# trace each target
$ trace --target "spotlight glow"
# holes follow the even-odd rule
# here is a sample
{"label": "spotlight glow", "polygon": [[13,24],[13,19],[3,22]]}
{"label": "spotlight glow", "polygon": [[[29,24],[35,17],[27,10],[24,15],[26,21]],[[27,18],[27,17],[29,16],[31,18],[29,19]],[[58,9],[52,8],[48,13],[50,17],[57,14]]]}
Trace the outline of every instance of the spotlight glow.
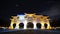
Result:
{"label": "spotlight glow", "polygon": [[24,16],[26,15],[16,15],[19,16],[19,20],[24,20],[25,19]]}

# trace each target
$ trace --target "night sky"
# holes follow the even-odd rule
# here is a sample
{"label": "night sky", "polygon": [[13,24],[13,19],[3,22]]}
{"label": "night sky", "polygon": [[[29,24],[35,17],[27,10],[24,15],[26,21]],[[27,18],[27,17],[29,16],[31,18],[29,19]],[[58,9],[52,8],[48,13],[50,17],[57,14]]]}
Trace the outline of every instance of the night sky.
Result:
{"label": "night sky", "polygon": [[[9,20],[12,15],[22,14],[22,13],[36,13],[36,14],[40,14],[40,15],[47,15],[50,16],[52,23],[56,23],[57,25],[60,24],[59,22],[60,22],[60,1],[53,1],[53,0],[52,1],[49,1],[49,0],[48,1],[43,1],[43,0],[38,1],[38,0],[36,1],[34,0],[34,1],[31,1],[31,0],[30,1],[28,0],[28,1],[25,0],[25,1],[21,1],[21,0],[13,0],[11,1],[11,0],[7,0],[7,1],[6,0],[2,0],[0,4],[0,25],[9,25],[10,24],[10,20]],[[59,26],[60,26],[60,25]]]}

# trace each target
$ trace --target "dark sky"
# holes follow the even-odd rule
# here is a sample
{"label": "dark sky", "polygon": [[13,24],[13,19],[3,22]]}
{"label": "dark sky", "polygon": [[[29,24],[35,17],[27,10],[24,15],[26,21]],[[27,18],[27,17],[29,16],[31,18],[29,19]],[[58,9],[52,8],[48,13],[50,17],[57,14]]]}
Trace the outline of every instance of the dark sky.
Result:
{"label": "dark sky", "polygon": [[16,0],[11,0],[13,1],[9,0],[5,1],[7,0],[2,0],[0,4],[0,19],[4,21],[8,21],[9,22],[10,17],[13,15],[15,15],[23,13],[33,13],[45,15],[51,16],[50,17],[52,21],[54,19],[59,20],[60,16],[60,1],[52,1],[54,0],[51,1],[47,0],[49,1],[44,1],[42,0],[38,1],[40,0],[34,1],[36,0],[32,1],[31,0],[29,1],[30,0],[26,1]]}

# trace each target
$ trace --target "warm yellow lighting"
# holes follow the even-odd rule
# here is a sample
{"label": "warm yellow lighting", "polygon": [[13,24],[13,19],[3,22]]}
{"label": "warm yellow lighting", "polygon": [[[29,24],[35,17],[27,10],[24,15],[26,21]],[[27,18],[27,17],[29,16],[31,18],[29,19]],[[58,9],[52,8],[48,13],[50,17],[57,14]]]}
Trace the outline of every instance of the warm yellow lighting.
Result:
{"label": "warm yellow lighting", "polygon": [[[34,26],[33,29],[37,29],[37,28],[36,24],[39,23],[41,24],[41,29],[51,29],[50,23],[49,20],[51,19],[47,18],[50,16],[37,15],[35,13],[33,14],[29,14],[25,13],[24,17],[23,15],[24,21],[23,20],[24,28],[22,29],[27,29],[27,23],[32,22]],[[18,16],[12,16],[13,19],[10,19],[11,21],[10,27],[8,28],[12,29],[19,29],[19,25],[21,22],[19,18],[18,17]],[[16,26],[17,27],[13,28],[13,24],[16,24]],[[47,28],[45,28],[44,24],[47,24]],[[21,17],[21,18],[22,18],[23,17]],[[20,16],[19,16],[19,17],[20,17]]]}
{"label": "warm yellow lighting", "polygon": [[11,21],[10,27],[8,28],[14,29],[13,26],[13,24],[17,24],[16,25],[15,29],[19,29],[19,22],[20,24],[19,17],[17,16],[12,16],[12,19],[10,19]]}

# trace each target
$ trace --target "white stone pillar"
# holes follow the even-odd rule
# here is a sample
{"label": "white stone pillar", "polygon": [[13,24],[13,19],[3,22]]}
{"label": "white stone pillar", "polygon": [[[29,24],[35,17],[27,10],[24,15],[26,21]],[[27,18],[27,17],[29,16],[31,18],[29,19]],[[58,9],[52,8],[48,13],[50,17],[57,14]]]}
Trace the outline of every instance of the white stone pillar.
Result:
{"label": "white stone pillar", "polygon": [[15,23],[11,22],[10,27],[8,28],[13,29],[13,24]]}
{"label": "white stone pillar", "polygon": [[19,23],[16,23],[16,25],[14,29],[19,29]]}
{"label": "white stone pillar", "polygon": [[44,23],[42,21],[41,24],[41,29],[45,29]]}
{"label": "white stone pillar", "polygon": [[50,23],[47,23],[47,29],[48,29],[52,28],[50,27]]}
{"label": "white stone pillar", "polygon": [[13,26],[13,22],[11,22],[10,26],[14,27]]}
{"label": "white stone pillar", "polygon": [[27,20],[26,20],[22,23],[24,23],[24,29],[27,29]]}
{"label": "white stone pillar", "polygon": [[33,21],[33,26],[34,24],[33,29],[37,29],[36,23],[37,25],[36,21]]}

